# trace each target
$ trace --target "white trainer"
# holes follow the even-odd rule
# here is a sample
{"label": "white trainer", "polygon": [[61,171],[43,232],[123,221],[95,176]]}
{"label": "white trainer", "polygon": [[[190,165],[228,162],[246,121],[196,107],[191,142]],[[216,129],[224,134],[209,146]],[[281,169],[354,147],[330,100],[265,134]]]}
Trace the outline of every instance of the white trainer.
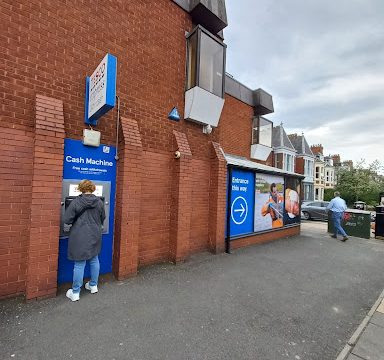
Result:
{"label": "white trainer", "polygon": [[70,289],[66,292],[66,295],[70,300],[74,302],[74,301],[78,301],[80,297],[79,295],[81,294],[77,293],[73,293],[73,291],[74,290]]}
{"label": "white trainer", "polygon": [[98,291],[98,289],[97,285],[91,286],[88,281],[85,285],[85,289],[89,290],[91,293],[92,294],[97,293]]}

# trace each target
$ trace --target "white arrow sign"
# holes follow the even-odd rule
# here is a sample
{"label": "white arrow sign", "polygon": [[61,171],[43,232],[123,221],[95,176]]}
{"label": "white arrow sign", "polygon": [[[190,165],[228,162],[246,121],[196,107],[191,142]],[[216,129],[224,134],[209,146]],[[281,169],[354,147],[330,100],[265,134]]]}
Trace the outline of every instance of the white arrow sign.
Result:
{"label": "white arrow sign", "polygon": [[[233,221],[236,225],[241,225],[245,220],[247,218],[248,208],[247,202],[245,198],[241,196],[237,196],[232,203],[231,210],[231,217]],[[240,212],[240,214],[234,214],[238,212]]]}
{"label": "white arrow sign", "polygon": [[245,209],[243,205],[243,204],[240,203],[240,205],[241,209],[235,209],[234,212],[241,212],[240,217],[242,217],[245,211]]}

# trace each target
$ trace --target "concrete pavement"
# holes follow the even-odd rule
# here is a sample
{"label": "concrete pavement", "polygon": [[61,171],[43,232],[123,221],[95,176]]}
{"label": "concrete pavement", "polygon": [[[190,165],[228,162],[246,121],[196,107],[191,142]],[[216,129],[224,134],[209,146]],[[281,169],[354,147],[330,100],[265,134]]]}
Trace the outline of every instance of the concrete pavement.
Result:
{"label": "concrete pavement", "polygon": [[[260,360],[288,359],[301,360],[334,360],[365,318],[384,287],[383,267],[384,241],[352,238],[345,243],[329,238],[324,223],[313,222],[303,225],[302,235],[238,250],[230,255],[201,254],[180,265],[163,264],[141,269],[137,277],[119,282],[105,278],[100,285],[98,294],[92,295],[82,290],[80,301],[73,303],[67,300],[64,288],[56,298],[26,303],[20,299],[0,300],[0,359],[111,359],[150,360],[154,359],[191,360],[211,359]],[[371,323],[378,326],[376,316]]]}

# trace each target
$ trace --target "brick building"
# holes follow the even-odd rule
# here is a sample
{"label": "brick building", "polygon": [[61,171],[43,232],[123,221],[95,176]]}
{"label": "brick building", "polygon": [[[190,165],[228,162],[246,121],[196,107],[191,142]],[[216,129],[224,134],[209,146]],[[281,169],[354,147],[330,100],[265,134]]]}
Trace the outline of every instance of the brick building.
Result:
{"label": "brick building", "polygon": [[[301,179],[299,175],[271,167],[271,149],[272,123],[262,116],[273,111],[272,97],[261,89],[251,90],[225,74],[225,46],[221,31],[227,24],[224,0],[210,2],[181,0],[139,1],[119,2],[107,0],[103,4],[76,2],[70,6],[60,1],[15,0],[0,2],[0,47],[0,148],[2,163],[0,174],[0,297],[23,295],[30,299],[56,295],[61,257],[60,221],[63,205],[62,199],[64,160],[71,140],[81,141],[84,128],[85,77],[90,75],[107,53],[117,57],[117,77],[116,92],[120,104],[100,118],[96,127],[106,148],[117,149],[116,176],[111,188],[115,193],[109,225],[111,269],[107,270],[119,279],[134,275],[140,266],[167,261],[183,261],[193,253],[208,250],[214,253],[224,252],[226,242],[234,248],[297,234],[301,223],[292,221],[277,229],[254,227],[252,220],[248,228],[233,235],[228,227],[227,196],[231,196],[231,186],[227,186],[227,173],[238,174],[232,179],[245,184],[257,195],[261,192],[241,174],[258,179],[264,173],[264,186],[277,178],[283,185],[290,181],[295,184]],[[234,212],[234,229],[237,225],[236,216],[251,217],[253,206],[244,210],[246,203],[239,203],[239,213]],[[175,107],[179,110],[181,121],[173,121],[168,118],[169,111]]]}

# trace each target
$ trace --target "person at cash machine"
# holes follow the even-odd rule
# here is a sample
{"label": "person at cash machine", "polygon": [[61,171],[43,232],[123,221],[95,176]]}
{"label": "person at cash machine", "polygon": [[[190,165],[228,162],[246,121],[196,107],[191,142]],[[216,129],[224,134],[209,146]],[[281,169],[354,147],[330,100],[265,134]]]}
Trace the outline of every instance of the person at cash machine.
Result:
{"label": "person at cash machine", "polygon": [[106,216],[102,200],[93,194],[95,190],[95,184],[89,180],[84,180],[79,183],[78,189],[82,193],[72,201],[66,210],[64,216],[64,224],[68,228],[71,224],[68,243],[68,259],[74,261],[73,280],[72,288],[67,291],[66,296],[72,301],[76,301],[80,299],[80,291],[83,284],[84,271],[87,260],[89,261],[91,277],[90,281],[85,284],[85,288],[93,294],[98,292],[98,281],[100,266],[98,256],[101,250],[102,230],[102,225]]}

